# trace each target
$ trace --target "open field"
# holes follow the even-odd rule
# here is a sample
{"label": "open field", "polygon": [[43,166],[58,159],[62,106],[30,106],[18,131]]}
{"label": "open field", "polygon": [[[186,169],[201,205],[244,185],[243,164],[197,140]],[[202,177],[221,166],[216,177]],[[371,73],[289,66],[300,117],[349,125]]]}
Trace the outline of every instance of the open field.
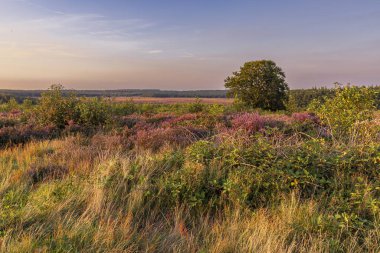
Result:
{"label": "open field", "polygon": [[[35,103],[26,102],[18,104],[11,100],[0,106],[0,252],[278,252],[380,252],[380,115],[358,88],[353,101],[337,96],[311,111],[276,113],[237,107],[229,101],[225,103],[187,100],[148,99],[132,102],[125,98],[115,101],[88,98],[64,97],[59,91],[52,91]],[[343,90],[352,94],[352,89]]]}
{"label": "open field", "polygon": [[111,99],[116,102],[121,102],[130,101],[136,103],[145,104],[143,103],[154,104],[168,104],[189,103],[194,103],[198,101],[205,104],[219,104],[224,105],[231,104],[233,103],[233,99],[225,98],[176,98],[170,97],[166,98],[150,97],[118,97],[114,98]]}

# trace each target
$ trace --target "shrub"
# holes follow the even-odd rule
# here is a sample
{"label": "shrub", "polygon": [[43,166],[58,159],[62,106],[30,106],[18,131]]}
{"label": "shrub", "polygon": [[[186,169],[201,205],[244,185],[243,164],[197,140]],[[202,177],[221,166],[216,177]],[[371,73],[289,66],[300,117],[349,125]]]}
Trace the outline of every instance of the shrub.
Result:
{"label": "shrub", "polygon": [[43,93],[41,98],[34,112],[34,121],[35,121],[43,125],[53,125],[61,129],[63,129],[69,125],[69,127],[78,124],[80,124],[88,128],[91,128],[105,125],[111,118],[111,112],[109,104],[101,98],[85,99],[79,100],[73,92],[67,96],[63,94],[63,86],[59,85],[52,85],[48,91]]}
{"label": "shrub", "polygon": [[289,95],[289,98],[287,102],[286,103],[286,110],[291,113],[298,112],[300,109],[297,104],[297,101],[295,97],[291,92]]}
{"label": "shrub", "polygon": [[203,140],[201,140],[194,143],[187,148],[187,152],[189,160],[194,162],[208,164],[213,158],[216,151],[216,148],[214,143],[209,141]]}
{"label": "shrub", "polygon": [[196,101],[190,104],[188,110],[191,113],[196,113],[204,111],[205,107],[205,106],[201,101],[201,99],[197,98]]}
{"label": "shrub", "polygon": [[44,125],[53,125],[59,128],[64,128],[68,121],[73,120],[77,122],[79,118],[79,112],[77,106],[78,100],[74,94],[70,94],[69,96],[64,96],[62,92],[64,86],[58,85],[52,85],[48,91],[43,93],[35,112],[36,121]]}
{"label": "shrub", "polygon": [[20,106],[15,98],[10,98],[8,102],[6,104],[6,111],[19,110]]}
{"label": "shrub", "polygon": [[160,197],[166,200],[170,205],[174,206],[179,204],[190,208],[194,211],[205,210],[218,206],[221,202],[223,177],[225,171],[219,171],[212,167],[195,162],[188,162],[183,165],[183,167],[171,173],[163,181],[165,191],[163,193]]}
{"label": "shrub", "polygon": [[77,105],[79,113],[79,123],[82,124],[87,127],[93,127],[105,125],[110,119],[111,117],[111,113],[109,107],[109,106],[103,99],[99,98],[95,98],[93,99],[89,99],[80,101]]}
{"label": "shrub", "polygon": [[207,109],[207,113],[211,115],[209,116],[217,116],[222,115],[225,109],[225,106],[217,104],[214,104],[210,105]]}
{"label": "shrub", "polygon": [[330,128],[335,138],[346,139],[352,132],[354,124],[372,119],[375,108],[374,103],[374,95],[372,90],[365,87],[349,86],[343,87],[337,88],[335,97],[326,100],[326,101],[323,105],[316,101],[311,104],[309,110],[315,112],[320,118],[322,122]]}
{"label": "shrub", "polygon": [[22,105],[23,110],[30,110],[32,107],[34,103],[33,100],[32,100],[28,98],[27,98],[23,100]]}

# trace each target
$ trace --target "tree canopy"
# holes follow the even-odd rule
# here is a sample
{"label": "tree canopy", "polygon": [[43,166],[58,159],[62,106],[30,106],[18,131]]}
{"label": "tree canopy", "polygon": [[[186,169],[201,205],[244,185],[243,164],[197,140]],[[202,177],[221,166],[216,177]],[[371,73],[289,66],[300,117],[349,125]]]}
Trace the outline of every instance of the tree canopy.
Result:
{"label": "tree canopy", "polygon": [[285,104],[288,98],[289,87],[285,80],[285,74],[280,67],[277,66],[276,63],[270,60],[260,60],[258,61],[253,61],[247,62],[242,66],[238,72],[233,72],[233,75],[226,78],[225,83],[225,87],[229,89],[229,94],[242,101],[247,106],[255,108],[261,108],[267,110],[272,110],[272,111],[285,109]]}

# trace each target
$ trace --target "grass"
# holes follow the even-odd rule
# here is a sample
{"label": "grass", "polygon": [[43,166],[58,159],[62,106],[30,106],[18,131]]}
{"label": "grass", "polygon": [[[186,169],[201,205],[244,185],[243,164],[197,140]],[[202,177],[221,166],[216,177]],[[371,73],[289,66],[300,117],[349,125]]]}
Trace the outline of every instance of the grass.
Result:
{"label": "grass", "polygon": [[[175,203],[170,209],[156,197],[162,189],[150,196],[148,190],[154,190],[155,179],[173,169],[173,161],[166,161],[167,154],[172,154],[175,150],[165,149],[157,153],[143,152],[136,154],[124,154],[120,145],[112,145],[111,149],[106,148],[108,139],[96,135],[89,145],[83,145],[83,137],[70,137],[59,140],[39,142],[32,142],[23,147],[1,151],[1,169],[8,172],[2,174],[2,238],[1,251],[6,252],[29,252],[33,251],[60,252],[92,252],[96,251],[153,252],[311,252],[348,252],[379,251],[379,225],[369,228],[361,235],[357,232],[352,232],[349,227],[338,227],[336,234],[329,231],[330,224],[324,224],[325,217],[334,216],[332,212],[324,211],[325,204],[316,197],[304,201],[296,190],[282,196],[279,204],[253,210],[242,206],[224,204],[214,211],[205,209],[197,214],[184,203]],[[54,179],[50,178],[31,184],[28,177],[31,164],[61,164],[69,169],[69,174]],[[134,171],[137,163],[140,168],[138,172]]]}

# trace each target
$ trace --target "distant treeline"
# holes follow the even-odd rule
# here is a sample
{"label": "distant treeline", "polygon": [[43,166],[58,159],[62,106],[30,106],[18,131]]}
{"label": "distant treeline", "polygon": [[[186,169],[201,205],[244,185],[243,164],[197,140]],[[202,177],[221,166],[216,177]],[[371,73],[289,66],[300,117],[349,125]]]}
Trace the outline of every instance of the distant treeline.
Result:
{"label": "distant treeline", "polygon": [[[188,97],[211,98],[227,98],[227,90],[201,90],[181,91],[177,91],[153,89],[122,89],[120,90],[65,90],[63,94],[68,94],[74,92],[79,96],[88,97],[163,97],[161,98],[170,97]],[[333,89],[323,87],[321,88],[301,89],[291,90],[290,93],[291,100],[295,103],[298,108],[306,108],[311,101],[315,99],[322,100],[326,97],[332,97],[335,93],[334,89]],[[0,103],[9,101],[10,98],[14,98],[19,102],[23,101],[26,98],[38,98],[46,90],[0,90]],[[375,90],[376,98],[376,105],[380,110],[380,86],[375,86],[370,88]]]}
{"label": "distant treeline", "polygon": [[[211,98],[226,98],[227,90],[202,90],[180,91],[165,90],[153,89],[123,89],[121,90],[65,90],[64,93],[75,92],[78,96],[95,97],[159,97],[188,97]],[[25,98],[28,97],[39,97],[44,90],[0,90],[0,93],[17,97]]]}

